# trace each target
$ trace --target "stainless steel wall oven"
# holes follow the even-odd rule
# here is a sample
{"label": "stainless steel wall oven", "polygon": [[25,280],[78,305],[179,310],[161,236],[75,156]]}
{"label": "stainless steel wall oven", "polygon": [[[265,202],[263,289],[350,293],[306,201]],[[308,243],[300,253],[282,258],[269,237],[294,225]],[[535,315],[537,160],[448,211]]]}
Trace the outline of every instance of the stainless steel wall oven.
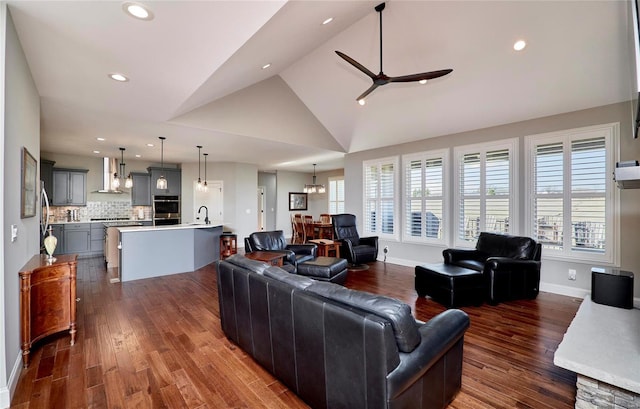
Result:
{"label": "stainless steel wall oven", "polygon": [[180,196],[176,195],[154,195],[153,200],[153,225],[167,225],[180,224],[181,220],[180,211],[181,213]]}

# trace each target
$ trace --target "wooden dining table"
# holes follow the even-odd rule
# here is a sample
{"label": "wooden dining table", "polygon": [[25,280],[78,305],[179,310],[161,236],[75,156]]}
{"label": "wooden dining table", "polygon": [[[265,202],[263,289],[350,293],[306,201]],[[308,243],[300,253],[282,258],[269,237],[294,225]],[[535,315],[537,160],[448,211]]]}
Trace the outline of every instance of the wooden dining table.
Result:
{"label": "wooden dining table", "polygon": [[[307,237],[307,240],[314,239],[333,239],[333,225],[330,223],[323,223],[319,221],[314,221],[309,223],[313,228],[314,233],[314,237]],[[318,232],[316,237],[315,233],[316,230]]]}

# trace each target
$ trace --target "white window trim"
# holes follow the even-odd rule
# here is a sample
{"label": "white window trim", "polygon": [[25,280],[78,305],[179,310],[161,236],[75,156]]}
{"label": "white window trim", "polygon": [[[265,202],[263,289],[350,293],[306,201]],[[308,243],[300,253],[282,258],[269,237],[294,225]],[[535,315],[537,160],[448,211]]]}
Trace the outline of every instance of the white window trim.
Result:
{"label": "white window trim", "polygon": [[[525,189],[527,199],[525,206],[525,233],[533,238],[533,227],[531,223],[533,216],[533,197],[532,192],[535,184],[533,178],[535,161],[534,154],[536,145],[560,141],[564,143],[570,142],[578,135],[583,139],[590,138],[589,133],[599,136],[605,135],[606,159],[606,175],[613,175],[616,161],[619,156],[619,145],[620,123],[609,123],[605,124],[527,136],[525,138],[525,169],[527,170],[525,180]],[[604,254],[591,253],[582,251],[576,251],[569,248],[558,250],[543,248],[542,257],[546,259],[590,263],[595,262],[608,265],[618,265],[620,258],[619,240],[620,232],[620,194],[612,177],[606,179],[606,187],[605,200],[612,205],[607,207],[605,237],[612,239],[607,244]]]}
{"label": "white window trim", "polygon": [[364,161],[362,165],[363,185],[363,209],[362,211],[363,217],[366,213],[366,206],[367,202],[366,191],[366,168],[370,166],[387,164],[392,163],[394,166],[394,194],[393,201],[394,209],[393,213],[394,217],[394,230],[393,234],[386,234],[381,232],[382,223],[377,223],[377,232],[370,232],[365,230],[366,225],[364,216],[362,222],[362,236],[377,235],[380,239],[399,242],[399,230],[401,227],[401,223],[399,223],[399,200],[400,194],[399,189],[401,189],[400,182],[400,163],[399,156],[392,156],[383,158]]}
{"label": "white window trim", "polygon": [[[407,243],[418,244],[439,245],[443,247],[448,247],[449,243],[450,220],[450,191],[451,187],[450,174],[450,149],[442,149],[404,155],[402,157],[402,179],[401,194],[403,198],[402,203],[402,241]],[[443,163],[442,200],[443,211],[442,218],[440,222],[442,231],[442,238],[415,237],[406,234],[407,227],[406,224],[406,199],[406,186],[407,182],[406,177],[406,168],[407,164],[414,160],[436,159],[441,158]]]}
{"label": "white window trim", "polygon": [[460,169],[461,159],[463,155],[468,153],[493,151],[507,148],[510,152],[510,165],[509,186],[510,190],[509,199],[510,234],[517,234],[519,231],[519,195],[517,183],[519,174],[518,145],[518,138],[511,138],[503,140],[491,142],[460,146],[454,148],[453,181],[452,185],[454,196],[453,208],[454,212],[452,220],[451,232],[452,236],[452,246],[459,247],[473,247],[475,243],[460,240],[458,234],[458,228],[461,222],[460,217],[459,205],[460,201]]}
{"label": "white window trim", "polygon": [[[343,182],[343,188],[344,186],[344,176],[333,176],[335,177],[330,177],[329,176],[327,185],[328,184],[327,188],[331,189],[330,188],[332,180],[338,182],[336,181],[342,180]],[[331,205],[330,194],[327,194],[327,208],[330,209]],[[343,200],[341,201],[343,204],[343,209],[345,209],[345,203],[344,196],[345,192],[343,192]],[[336,200],[335,202],[341,202],[337,200]]]}

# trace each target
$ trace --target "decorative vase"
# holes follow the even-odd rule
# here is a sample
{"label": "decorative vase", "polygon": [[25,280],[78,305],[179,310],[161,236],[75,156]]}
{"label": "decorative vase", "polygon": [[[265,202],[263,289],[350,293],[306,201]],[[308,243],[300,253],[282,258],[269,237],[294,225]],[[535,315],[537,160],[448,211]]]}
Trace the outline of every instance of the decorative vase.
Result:
{"label": "decorative vase", "polygon": [[50,228],[48,230],[49,234],[44,240],[44,246],[47,253],[47,261],[51,263],[55,262],[57,260],[52,256],[54,252],[57,245],[57,239],[52,233],[52,227],[48,227]]}

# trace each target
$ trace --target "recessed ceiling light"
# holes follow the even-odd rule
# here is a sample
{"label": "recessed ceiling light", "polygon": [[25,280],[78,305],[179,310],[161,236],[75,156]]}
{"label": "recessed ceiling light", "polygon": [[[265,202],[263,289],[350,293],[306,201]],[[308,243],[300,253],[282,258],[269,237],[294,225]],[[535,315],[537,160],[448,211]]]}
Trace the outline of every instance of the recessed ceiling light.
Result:
{"label": "recessed ceiling light", "polygon": [[136,154],[135,156],[136,158],[140,158],[142,156],[140,154]]}
{"label": "recessed ceiling light", "polygon": [[149,147],[154,147],[154,144],[150,143],[147,143],[146,146]]}
{"label": "recessed ceiling light", "polygon": [[132,2],[125,2],[122,6],[123,10],[129,15],[135,18],[148,21],[153,19],[154,17],[153,13],[149,9],[143,5],[138,3]]}
{"label": "recessed ceiling light", "polygon": [[426,85],[427,81],[426,79],[422,79],[424,80],[420,80],[419,83],[420,84],[424,85],[425,83]]}
{"label": "recessed ceiling light", "polygon": [[515,42],[513,48],[515,49],[513,50],[519,51],[523,50],[526,46],[526,42],[523,40],[519,40]]}
{"label": "recessed ceiling light", "polygon": [[322,25],[324,25],[328,24],[333,21],[333,17],[330,17],[328,18],[322,22]]}
{"label": "recessed ceiling light", "polygon": [[109,74],[109,78],[119,82],[128,82],[129,80],[127,77],[121,74],[117,73],[111,73],[113,74]]}
{"label": "recessed ceiling light", "polygon": [[99,141],[105,141],[105,138],[99,137],[95,138]]}
{"label": "recessed ceiling light", "polygon": [[269,68],[271,65],[271,63],[268,63],[266,64],[261,67],[263,70]]}
{"label": "recessed ceiling light", "polygon": [[93,152],[94,154],[98,154],[101,152],[97,150],[94,150]]}

